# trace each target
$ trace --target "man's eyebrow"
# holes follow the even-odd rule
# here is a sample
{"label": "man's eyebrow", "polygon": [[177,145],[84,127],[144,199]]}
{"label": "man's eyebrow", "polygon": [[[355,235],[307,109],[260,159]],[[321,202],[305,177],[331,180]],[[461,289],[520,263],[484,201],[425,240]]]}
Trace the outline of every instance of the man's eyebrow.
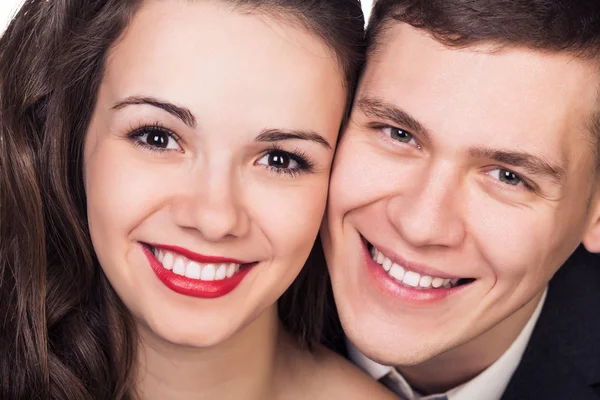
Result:
{"label": "man's eyebrow", "polygon": [[273,142],[289,140],[304,140],[316,142],[330,150],[332,150],[332,146],[327,141],[324,137],[317,133],[312,131],[298,130],[271,129],[264,130],[254,139],[259,142]]}
{"label": "man's eyebrow", "polygon": [[154,97],[130,96],[115,104],[111,109],[118,110],[130,105],[150,105],[161,109],[178,118],[188,126],[194,129],[197,125],[196,119],[191,111],[187,108],[173,104],[167,101],[160,100]]}
{"label": "man's eyebrow", "polygon": [[522,168],[532,174],[546,176],[552,179],[557,183],[561,183],[565,177],[566,173],[566,165],[550,162],[544,157],[524,152],[502,150],[479,147],[472,147],[469,151],[470,155],[474,157],[494,160],[500,163]]}
{"label": "man's eyebrow", "polygon": [[427,140],[430,136],[428,130],[417,120],[405,111],[392,104],[388,103],[376,98],[364,97],[357,101],[356,106],[366,115],[391,121],[400,128],[404,127],[412,132],[409,133],[416,133],[422,136]]}

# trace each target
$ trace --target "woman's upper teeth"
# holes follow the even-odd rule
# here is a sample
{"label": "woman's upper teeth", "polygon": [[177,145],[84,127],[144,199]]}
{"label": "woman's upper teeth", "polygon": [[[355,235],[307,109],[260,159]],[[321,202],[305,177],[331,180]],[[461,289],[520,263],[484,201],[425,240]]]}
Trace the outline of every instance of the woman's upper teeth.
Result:
{"label": "woman's upper teeth", "polygon": [[162,249],[155,249],[154,251],[155,256],[165,269],[174,271],[173,273],[190,278],[206,281],[222,280],[231,277],[240,270],[240,264],[229,263],[215,264],[201,264],[190,260],[180,254]]}
{"label": "woman's upper teeth", "polygon": [[371,249],[371,256],[376,263],[382,266],[389,276],[402,283],[408,286],[421,289],[438,288],[450,288],[454,286],[458,283],[459,279],[447,279],[438,277],[434,277],[426,275],[422,275],[414,271],[411,271],[400,265],[395,263],[381,252],[373,246]]}

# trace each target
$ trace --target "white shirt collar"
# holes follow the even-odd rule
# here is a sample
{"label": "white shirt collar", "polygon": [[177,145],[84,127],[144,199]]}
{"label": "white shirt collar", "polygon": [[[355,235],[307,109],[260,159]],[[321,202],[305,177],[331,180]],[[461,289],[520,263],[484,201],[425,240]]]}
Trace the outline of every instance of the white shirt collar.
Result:
{"label": "white shirt collar", "polygon": [[[488,368],[471,380],[445,393],[449,400],[469,400],[476,399],[499,400],[518,366],[528,344],[543,307],[547,294],[547,287],[533,314],[519,335],[505,353]],[[439,394],[423,397],[414,391],[402,376],[393,367],[381,365],[371,360],[364,355],[347,340],[347,345],[349,358],[360,368],[378,381],[391,372],[397,385],[395,392],[409,395],[408,400],[428,400],[439,396]]]}

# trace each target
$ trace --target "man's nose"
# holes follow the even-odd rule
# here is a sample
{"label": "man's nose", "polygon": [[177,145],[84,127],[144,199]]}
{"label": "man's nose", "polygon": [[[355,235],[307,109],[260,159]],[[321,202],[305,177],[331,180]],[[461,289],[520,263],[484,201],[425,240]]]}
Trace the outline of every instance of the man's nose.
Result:
{"label": "man's nose", "polygon": [[[419,182],[414,182],[409,185],[399,184],[399,191],[388,200],[386,211],[389,219],[399,233],[407,243],[415,247],[433,246],[454,247],[461,245],[465,236],[465,227],[460,200],[462,193],[460,178],[457,173],[441,168],[432,168],[418,178]],[[402,177],[404,182],[406,177]]]}

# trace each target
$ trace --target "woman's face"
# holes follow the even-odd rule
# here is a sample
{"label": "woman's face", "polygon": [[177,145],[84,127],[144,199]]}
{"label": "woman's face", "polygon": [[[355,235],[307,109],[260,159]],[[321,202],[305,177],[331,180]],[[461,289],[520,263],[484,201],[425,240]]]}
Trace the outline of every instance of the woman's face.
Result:
{"label": "woman's face", "polygon": [[85,143],[84,170],[90,233],[99,262],[114,288],[141,326],[172,343],[201,347],[215,345],[232,336],[273,304],[297,276],[312,247],[324,212],[330,168],[346,96],[341,72],[334,53],[319,39],[294,24],[263,15],[241,13],[211,2],[147,1],[110,53]]}

